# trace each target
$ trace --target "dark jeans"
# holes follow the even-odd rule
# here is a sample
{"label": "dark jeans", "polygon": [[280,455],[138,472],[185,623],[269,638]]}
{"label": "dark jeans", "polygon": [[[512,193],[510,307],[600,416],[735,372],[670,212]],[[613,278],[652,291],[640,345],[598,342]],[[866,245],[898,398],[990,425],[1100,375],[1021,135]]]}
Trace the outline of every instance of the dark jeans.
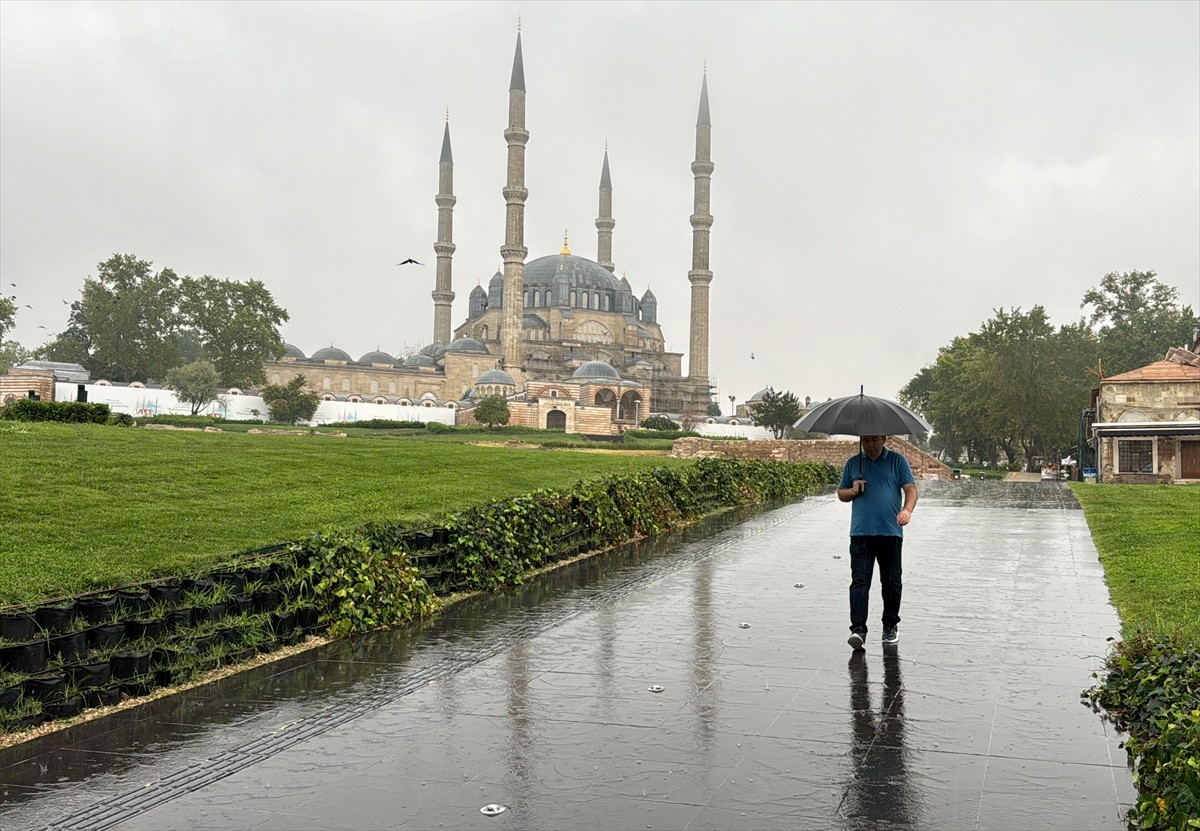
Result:
{"label": "dark jeans", "polygon": [[875,564],[878,560],[883,601],[882,623],[886,627],[896,626],[900,621],[899,612],[902,590],[902,538],[897,536],[852,536],[850,540],[852,582],[849,590],[851,630],[865,633],[867,629],[869,595]]}

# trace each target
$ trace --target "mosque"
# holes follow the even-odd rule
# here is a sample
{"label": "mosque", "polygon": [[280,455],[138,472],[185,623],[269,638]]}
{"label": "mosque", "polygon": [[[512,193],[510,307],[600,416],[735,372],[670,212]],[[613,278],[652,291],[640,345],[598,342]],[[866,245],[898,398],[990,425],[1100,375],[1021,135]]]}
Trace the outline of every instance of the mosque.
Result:
{"label": "mosque", "polygon": [[457,423],[474,423],[473,409],[484,396],[501,395],[508,399],[511,424],[597,435],[616,435],[654,413],[702,416],[714,398],[708,368],[710,270],[709,266],[711,131],[706,75],[702,81],[696,132],[692,253],[689,358],[686,376],[683,372],[683,353],[666,351],[655,295],[647,288],[639,299],[624,276],[617,278],[612,260],[612,185],[606,149],[600,175],[597,260],[574,255],[565,236],[561,252],[528,261],[524,242],[525,154],[529,133],[525,127],[525,87],[521,37],[518,32],[510,85],[507,148],[506,218],[501,270],[470,292],[468,318],[451,331],[453,240],[453,161],[449,124],[445,127],[439,164],[438,225],[432,344],[403,360],[376,350],[356,359],[334,346],[307,355],[289,343],[283,357],[264,366],[269,383],[285,383],[299,373],[324,400],[455,408]]}

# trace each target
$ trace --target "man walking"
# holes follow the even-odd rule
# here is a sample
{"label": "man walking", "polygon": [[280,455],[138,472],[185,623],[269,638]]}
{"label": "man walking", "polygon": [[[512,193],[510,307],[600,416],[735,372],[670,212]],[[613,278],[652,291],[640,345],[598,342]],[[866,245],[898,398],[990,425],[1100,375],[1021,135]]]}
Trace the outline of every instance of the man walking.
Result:
{"label": "man walking", "polygon": [[850,533],[850,547],[852,580],[849,591],[851,633],[847,642],[856,650],[863,650],[867,631],[868,605],[874,564],[878,561],[883,602],[883,644],[898,644],[898,628],[902,586],[902,557],[903,527],[909,524],[917,499],[917,489],[911,468],[905,456],[886,448],[886,435],[862,436],[862,451],[846,462],[837,493],[840,501],[853,503]]}

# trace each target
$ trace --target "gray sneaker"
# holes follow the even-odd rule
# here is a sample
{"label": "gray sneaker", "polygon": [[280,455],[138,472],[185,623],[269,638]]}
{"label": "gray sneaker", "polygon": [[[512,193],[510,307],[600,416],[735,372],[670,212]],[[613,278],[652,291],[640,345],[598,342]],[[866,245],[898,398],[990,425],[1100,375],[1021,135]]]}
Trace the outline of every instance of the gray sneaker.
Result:
{"label": "gray sneaker", "polygon": [[897,627],[884,627],[882,635],[882,643],[886,645],[897,644],[898,642],[898,632]]}
{"label": "gray sneaker", "polygon": [[847,641],[850,646],[856,651],[865,649],[864,644],[864,638],[862,633],[856,631],[852,631]]}

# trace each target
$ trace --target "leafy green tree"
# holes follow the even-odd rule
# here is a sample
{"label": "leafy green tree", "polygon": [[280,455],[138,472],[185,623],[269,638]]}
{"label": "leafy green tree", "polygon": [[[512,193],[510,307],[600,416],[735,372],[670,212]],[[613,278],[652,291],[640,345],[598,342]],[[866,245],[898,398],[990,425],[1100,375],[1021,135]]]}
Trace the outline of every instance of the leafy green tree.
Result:
{"label": "leafy green tree", "polygon": [[180,317],[182,330],[179,345],[182,352],[194,351],[214,365],[223,384],[227,386],[257,386],[266,380],[263,362],[283,355],[284,345],[278,326],[290,319],[288,313],[276,304],[272,295],[259,280],[240,282],[205,276],[200,278],[184,277],[181,283]]}
{"label": "leafy green tree", "polygon": [[15,298],[7,296],[0,296],[0,341],[12,329],[15,324],[16,306]]}
{"label": "leafy green tree", "polygon": [[32,357],[32,352],[24,348],[19,342],[12,340],[8,340],[0,343],[0,372],[6,371],[12,367],[20,365]]}
{"label": "leafy green tree", "polygon": [[801,408],[798,398],[791,392],[776,392],[771,386],[762,395],[760,402],[754,406],[752,414],[752,423],[770,430],[776,439],[783,438],[799,418]]}
{"label": "leafy green tree", "polygon": [[167,372],[165,386],[174,391],[179,400],[190,405],[192,415],[196,415],[206,406],[217,399],[217,393],[221,380],[213,364],[204,361],[200,361],[173,368]]}
{"label": "leafy green tree", "polygon": [[714,417],[718,417],[722,415],[721,407],[720,404],[714,401],[709,403],[706,408],[706,415]]}
{"label": "leafy green tree", "polygon": [[1081,307],[1092,306],[1089,322],[1097,328],[1104,375],[1109,376],[1122,373],[1162,359],[1169,348],[1175,346],[1189,346],[1199,321],[1191,307],[1178,304],[1178,290],[1159,281],[1154,271],[1106,274],[1100,284],[1084,294]]}
{"label": "leafy green tree", "polygon": [[492,430],[498,425],[506,425],[510,419],[510,412],[507,399],[499,394],[483,398],[475,411],[475,420],[486,425]]}
{"label": "leafy green tree", "polygon": [[655,415],[643,420],[640,424],[641,427],[651,430],[668,431],[680,431],[680,425],[663,415]]}
{"label": "leafy green tree", "polygon": [[261,395],[267,405],[270,419],[275,422],[287,424],[294,424],[301,421],[310,421],[315,413],[320,403],[319,396],[314,392],[305,390],[305,377],[299,374],[284,385],[267,385],[262,388]]}

